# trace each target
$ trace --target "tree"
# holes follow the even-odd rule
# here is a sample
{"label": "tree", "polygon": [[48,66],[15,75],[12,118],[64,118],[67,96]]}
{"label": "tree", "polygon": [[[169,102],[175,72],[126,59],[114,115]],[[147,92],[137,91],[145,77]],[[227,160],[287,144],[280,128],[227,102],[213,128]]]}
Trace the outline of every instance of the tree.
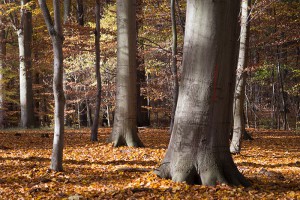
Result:
{"label": "tree", "polygon": [[155,171],[158,176],[165,178],[170,178],[175,181],[180,182],[185,181],[190,184],[196,183],[206,185],[214,185],[217,183],[224,183],[234,185],[248,185],[247,181],[239,171],[234,163],[229,150],[229,142],[230,117],[232,110],[234,83],[234,74],[236,68],[237,54],[236,48],[237,44],[237,22],[240,3],[239,0],[214,1],[200,0],[188,0],[187,3],[186,29],[184,43],[183,69],[181,82],[173,129],[168,149],[164,159],[160,167]]}
{"label": "tree", "polygon": [[20,95],[21,115],[21,119],[20,123],[21,127],[28,128],[32,127],[34,124],[34,104],[33,100],[32,81],[32,74],[31,69],[32,61],[31,57],[32,39],[32,14],[30,8],[28,8],[30,0],[21,0],[21,17],[19,26],[17,29],[18,41],[19,49],[20,69],[19,73],[20,83]]}
{"label": "tree", "polygon": [[100,0],[97,0],[96,3],[95,11],[96,19],[95,41],[95,56],[96,58],[95,69],[97,84],[96,103],[95,107],[96,107],[94,115],[94,119],[91,131],[91,141],[96,141],[98,140],[97,137],[99,121],[99,117],[101,101],[101,83],[100,64],[100,18],[101,20],[100,11]]}
{"label": "tree", "polygon": [[68,21],[70,17],[71,9],[71,0],[64,0],[64,23],[65,25]]}
{"label": "tree", "polygon": [[[4,126],[4,94],[3,75],[3,71],[5,67],[6,49],[6,40],[5,36],[6,34],[5,27],[2,16],[0,16],[0,128],[3,128]],[[1,13],[3,11],[1,10],[0,10]]]}
{"label": "tree", "polygon": [[137,77],[136,68],[136,0],[117,0],[117,25],[118,29],[117,33],[118,41],[117,64],[116,105],[113,130],[108,141],[113,143],[115,147],[125,145],[139,147],[143,145],[137,134],[137,125],[136,82]]}
{"label": "tree", "polygon": [[53,0],[54,18],[53,22],[50,13],[45,0],[39,0],[39,2],[45,21],[48,31],[52,41],[54,56],[54,63],[53,86],[53,90],[55,103],[54,124],[55,122],[54,133],[53,148],[52,152],[51,163],[50,169],[57,171],[63,171],[62,163],[63,157],[64,133],[64,108],[65,100],[63,88],[63,53],[62,49],[63,45],[63,40],[64,40],[61,22],[60,9],[60,5],[59,0]]}
{"label": "tree", "polygon": [[236,74],[236,80],[234,97],[233,112],[233,133],[232,140],[230,146],[230,153],[240,153],[242,137],[245,131],[244,108],[245,90],[246,74],[245,70],[247,65],[247,56],[249,25],[249,9],[248,9],[250,2],[249,0],[242,0],[241,9],[241,26],[240,39],[239,54],[237,67]]}

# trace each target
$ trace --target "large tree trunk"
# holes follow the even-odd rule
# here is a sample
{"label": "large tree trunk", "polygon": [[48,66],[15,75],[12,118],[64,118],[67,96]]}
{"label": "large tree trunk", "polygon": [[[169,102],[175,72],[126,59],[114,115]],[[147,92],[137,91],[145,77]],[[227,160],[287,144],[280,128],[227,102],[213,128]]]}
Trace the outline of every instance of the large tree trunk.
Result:
{"label": "large tree trunk", "polygon": [[177,71],[177,57],[176,59],[177,53],[177,28],[176,17],[175,0],[171,0],[171,10],[172,30],[172,61],[171,68],[173,85],[173,89],[172,96],[173,94],[172,105],[171,118],[170,129],[170,133],[172,133],[173,126],[174,124],[174,120],[176,109],[178,97],[179,87],[179,83]]}
{"label": "large tree trunk", "polygon": [[166,178],[170,178],[175,181],[180,182],[185,181],[190,184],[197,183],[207,185],[214,185],[218,183],[224,183],[234,185],[248,185],[248,183],[238,170],[232,159],[229,149],[229,141],[230,117],[232,113],[234,82],[237,57],[236,49],[237,35],[237,24],[239,8],[240,5],[239,0],[217,0],[213,1],[201,0],[188,0],[185,38],[184,43],[183,70],[173,129],[168,149],[162,164],[155,172],[161,177]]}
{"label": "large tree trunk", "polygon": [[[19,71],[20,85],[20,97],[21,115],[21,119],[20,123],[21,127],[25,128],[29,128],[34,126],[34,111],[33,94],[32,87],[31,64],[31,56],[32,34],[32,15],[31,11],[22,7],[21,9],[21,21],[19,29],[17,30],[19,49],[20,67]],[[29,0],[21,0],[21,6],[23,6],[31,1]]]}
{"label": "large tree trunk", "polygon": [[6,40],[5,35],[6,31],[5,30],[5,26],[2,22],[1,15],[0,18],[0,128],[4,128],[4,93],[3,76],[3,70],[5,69],[6,51]]}
{"label": "large tree trunk", "polygon": [[136,86],[136,81],[137,77],[136,70],[136,0],[117,0],[117,20],[118,34],[117,73],[117,81],[116,85],[117,89],[116,100],[116,107],[113,130],[108,141],[113,143],[115,147],[125,145],[138,147],[143,145],[137,134],[137,121]]}
{"label": "large tree trunk", "polygon": [[236,80],[234,97],[233,112],[233,133],[232,140],[230,146],[230,152],[235,154],[240,153],[241,149],[242,137],[245,131],[244,105],[245,93],[246,72],[245,71],[247,64],[247,52],[248,40],[249,26],[248,21],[249,23],[248,16],[249,15],[248,8],[251,0],[242,0],[241,9],[241,27],[240,38],[239,55],[236,73]]}
{"label": "large tree trunk", "polygon": [[63,169],[62,163],[63,157],[64,135],[64,109],[65,101],[63,87],[63,53],[62,49],[63,45],[63,34],[61,22],[60,9],[60,5],[59,0],[53,0],[54,16],[54,24],[51,18],[50,13],[44,0],[39,0],[39,2],[50,36],[52,40],[54,56],[54,69],[53,86],[53,90],[55,103],[54,124],[55,122],[54,133],[53,148],[52,152],[50,169],[57,171],[62,171]]}
{"label": "large tree trunk", "polygon": [[97,0],[96,3],[95,11],[96,19],[95,41],[95,46],[96,58],[95,69],[97,84],[96,104],[95,107],[94,119],[91,131],[91,141],[97,141],[99,120],[100,109],[101,101],[101,83],[100,64],[100,18],[101,20],[100,11],[100,0]]}

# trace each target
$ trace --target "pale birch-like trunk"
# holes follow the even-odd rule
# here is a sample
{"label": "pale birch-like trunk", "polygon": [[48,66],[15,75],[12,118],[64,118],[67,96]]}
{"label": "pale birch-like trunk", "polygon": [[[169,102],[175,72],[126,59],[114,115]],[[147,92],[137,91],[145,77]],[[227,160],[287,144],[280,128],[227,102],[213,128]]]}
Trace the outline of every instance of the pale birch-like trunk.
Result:
{"label": "pale birch-like trunk", "polygon": [[53,0],[54,16],[54,23],[52,20],[45,0],[39,0],[39,2],[50,36],[53,44],[54,60],[53,88],[54,98],[55,103],[54,124],[54,133],[53,148],[52,152],[50,169],[57,171],[62,171],[63,169],[62,163],[63,161],[64,132],[64,110],[65,100],[63,88],[63,53],[62,49],[63,45],[63,40],[64,40],[61,22],[60,8],[60,4],[59,0]]}
{"label": "pale birch-like trunk", "polygon": [[236,73],[236,80],[234,97],[233,110],[233,134],[230,146],[230,152],[236,154],[240,153],[243,135],[246,130],[245,129],[244,108],[245,90],[246,74],[245,70],[247,65],[247,50],[249,26],[248,21],[249,23],[249,8],[250,0],[242,0],[241,9],[241,29],[240,36],[239,55]]}
{"label": "pale birch-like trunk", "polygon": [[5,69],[6,53],[6,39],[5,34],[6,36],[5,26],[3,22],[2,24],[2,20],[0,16],[0,128],[4,128],[4,94],[3,75],[3,70]]}
{"label": "pale birch-like trunk", "polygon": [[95,108],[94,119],[93,124],[91,130],[91,141],[97,141],[98,139],[98,133],[99,119],[101,100],[101,83],[100,64],[100,21],[101,17],[100,12],[100,4],[101,4],[100,0],[97,0],[96,3],[95,11],[96,19],[95,41],[95,58],[96,56],[95,71],[97,84],[96,103]]}
{"label": "pale birch-like trunk", "polygon": [[248,185],[248,183],[239,171],[234,163],[229,150],[229,143],[230,117],[232,113],[234,82],[237,58],[236,50],[238,37],[237,35],[238,15],[240,4],[240,0],[217,0],[213,1],[201,0],[188,0],[187,5],[186,30],[184,43],[183,70],[173,129],[168,149],[164,159],[160,167],[155,171],[160,177],[172,179],[174,181],[181,182],[185,181],[190,184],[214,185],[218,183],[224,183],[232,185]]}
{"label": "pale birch-like trunk", "polygon": [[137,134],[137,113],[136,82],[137,78],[136,61],[136,0],[117,0],[117,25],[118,29],[117,38],[118,43],[117,62],[116,102],[116,105],[113,130],[108,141],[113,143],[115,147],[124,145],[138,147],[143,146],[143,145]]}
{"label": "pale birch-like trunk", "polygon": [[30,128],[34,126],[34,105],[33,98],[31,68],[32,63],[31,60],[32,36],[32,14],[30,10],[24,8],[24,6],[31,1],[29,0],[21,0],[21,22],[17,31],[19,50],[19,69],[20,91],[20,98],[21,116],[20,123],[21,127],[26,128]]}

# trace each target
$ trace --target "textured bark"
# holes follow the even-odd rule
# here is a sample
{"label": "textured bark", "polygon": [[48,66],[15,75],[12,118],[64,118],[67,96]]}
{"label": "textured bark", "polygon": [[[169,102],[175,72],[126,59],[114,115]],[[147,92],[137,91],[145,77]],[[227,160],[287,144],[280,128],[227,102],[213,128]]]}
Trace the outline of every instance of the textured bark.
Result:
{"label": "textured bark", "polygon": [[[21,22],[18,30],[17,30],[19,50],[19,56],[20,66],[19,70],[20,88],[20,96],[21,116],[20,125],[24,128],[29,128],[34,126],[34,110],[33,93],[32,89],[31,60],[32,36],[32,15],[31,11],[23,8],[21,8]],[[21,7],[30,2],[30,0],[21,0]]]}
{"label": "textured bark", "polygon": [[6,40],[5,35],[6,31],[5,30],[5,26],[2,22],[1,16],[0,18],[0,128],[4,128],[4,93],[3,76],[3,71],[5,68],[6,50]]}
{"label": "textured bark", "polygon": [[230,152],[236,154],[240,153],[241,149],[242,139],[243,134],[245,131],[244,107],[245,91],[246,74],[245,70],[247,65],[247,51],[248,41],[249,25],[248,23],[249,9],[248,9],[250,2],[249,0],[242,0],[241,9],[241,29],[240,38],[239,55],[236,73],[236,80],[234,97],[233,114],[233,133],[232,140],[230,146]]}
{"label": "textured bark", "polygon": [[172,60],[171,69],[173,80],[173,88],[172,97],[173,95],[172,104],[171,118],[170,129],[170,133],[172,133],[173,126],[174,124],[174,120],[176,109],[178,97],[179,87],[179,83],[177,71],[177,57],[176,59],[177,53],[177,30],[176,17],[175,0],[171,0],[171,10],[172,30]]}
{"label": "textured bark", "polygon": [[54,16],[54,23],[53,23],[48,9],[45,0],[39,0],[39,2],[52,42],[54,55],[54,64],[53,85],[53,89],[55,105],[54,122],[54,133],[53,148],[52,152],[50,169],[57,171],[62,171],[63,169],[62,163],[63,159],[64,134],[64,110],[65,100],[63,88],[63,53],[62,49],[63,45],[63,34],[61,22],[60,9],[60,5],[59,0],[53,0]]}
{"label": "textured bark", "polygon": [[234,83],[234,78],[236,67],[237,55],[236,51],[237,33],[237,23],[239,7],[240,5],[239,0],[217,0],[213,1],[201,0],[188,0],[185,38],[184,43],[183,70],[179,93],[178,102],[176,110],[174,125],[168,149],[164,159],[160,167],[155,171],[160,177],[169,178],[177,182],[181,182],[185,181],[190,184],[195,184],[214,185],[218,183],[224,183],[232,185],[248,185],[248,183],[238,170],[232,159],[229,149],[229,144],[230,116],[232,112]]}
{"label": "textured bark", "polygon": [[137,134],[137,121],[136,86],[136,82],[137,76],[136,71],[136,0],[117,0],[117,20],[118,34],[117,38],[118,42],[117,65],[116,100],[116,105],[113,130],[108,141],[113,143],[115,147],[125,145],[138,147],[143,145]]}
{"label": "textured bark", "polygon": [[100,18],[101,20],[100,11],[100,0],[97,0],[96,3],[95,11],[96,19],[95,41],[95,53],[96,58],[95,69],[97,84],[96,104],[95,107],[94,120],[91,131],[91,141],[97,141],[99,120],[100,109],[101,101],[101,83],[100,64]]}

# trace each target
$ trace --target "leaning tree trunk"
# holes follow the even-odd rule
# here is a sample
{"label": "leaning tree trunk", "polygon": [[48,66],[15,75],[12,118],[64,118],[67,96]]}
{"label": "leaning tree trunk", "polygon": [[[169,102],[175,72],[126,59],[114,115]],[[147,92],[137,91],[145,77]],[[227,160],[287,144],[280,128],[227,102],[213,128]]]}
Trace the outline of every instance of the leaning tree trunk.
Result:
{"label": "leaning tree trunk", "polygon": [[164,159],[161,165],[155,172],[161,177],[166,178],[170,178],[175,181],[180,182],[185,181],[190,184],[197,183],[207,185],[214,185],[218,183],[224,183],[234,185],[248,185],[248,183],[238,170],[232,159],[229,149],[229,142],[230,118],[232,111],[234,83],[234,78],[236,67],[237,55],[236,51],[238,10],[240,5],[239,0],[217,0],[213,1],[201,0],[187,0],[187,7],[186,30],[185,34],[183,62],[183,70],[173,129],[168,149]]}
{"label": "leaning tree trunk", "polygon": [[99,120],[100,107],[101,103],[101,83],[100,64],[100,18],[101,20],[100,11],[100,0],[97,0],[96,3],[95,11],[96,19],[95,41],[95,46],[96,58],[95,69],[97,84],[97,90],[96,103],[95,107],[94,119],[91,131],[91,141],[97,141]]}
{"label": "leaning tree trunk", "polygon": [[241,9],[241,27],[240,38],[239,55],[236,73],[236,80],[234,97],[233,110],[233,133],[232,140],[230,146],[230,152],[236,154],[240,153],[241,149],[241,145],[244,132],[246,131],[245,128],[244,107],[245,91],[246,74],[245,71],[247,64],[247,52],[248,40],[249,26],[248,21],[249,23],[248,17],[249,13],[248,11],[248,7],[250,3],[250,0],[242,0]]}
{"label": "leaning tree trunk", "polygon": [[4,93],[3,76],[3,71],[5,68],[6,50],[6,40],[5,35],[6,31],[5,30],[5,26],[2,22],[1,15],[0,18],[0,128],[4,128]]}
{"label": "leaning tree trunk", "polygon": [[[21,21],[19,29],[17,30],[19,50],[20,66],[19,72],[20,86],[20,96],[21,116],[20,125],[24,128],[29,128],[34,126],[34,111],[33,94],[32,87],[31,64],[31,59],[32,37],[32,15],[31,11],[27,9],[22,7],[21,10]],[[29,0],[21,0],[21,6],[24,6],[31,1]]]}
{"label": "leaning tree trunk", "polygon": [[177,57],[176,59],[177,53],[177,36],[176,17],[175,0],[171,0],[171,10],[172,30],[172,62],[171,67],[173,86],[172,84],[173,88],[172,95],[173,95],[172,102],[171,120],[170,127],[170,133],[172,133],[173,126],[174,124],[174,120],[176,109],[178,97],[179,87],[179,83],[177,69]]}
{"label": "leaning tree trunk", "polygon": [[116,100],[116,106],[113,130],[108,141],[113,143],[115,147],[124,145],[138,147],[143,146],[143,145],[137,134],[137,124],[136,83],[137,76],[136,69],[136,0],[117,0],[117,12],[118,42],[117,65]]}
{"label": "leaning tree trunk", "polygon": [[45,0],[39,0],[39,2],[50,36],[52,41],[54,56],[54,69],[53,86],[53,90],[55,103],[54,124],[55,122],[54,133],[53,148],[52,153],[50,169],[57,171],[62,171],[63,169],[62,163],[63,159],[64,133],[64,108],[65,100],[63,88],[63,53],[62,49],[63,45],[63,40],[64,40],[61,22],[60,9],[60,5],[59,0],[53,0],[54,16],[54,23],[53,23],[47,6]]}

